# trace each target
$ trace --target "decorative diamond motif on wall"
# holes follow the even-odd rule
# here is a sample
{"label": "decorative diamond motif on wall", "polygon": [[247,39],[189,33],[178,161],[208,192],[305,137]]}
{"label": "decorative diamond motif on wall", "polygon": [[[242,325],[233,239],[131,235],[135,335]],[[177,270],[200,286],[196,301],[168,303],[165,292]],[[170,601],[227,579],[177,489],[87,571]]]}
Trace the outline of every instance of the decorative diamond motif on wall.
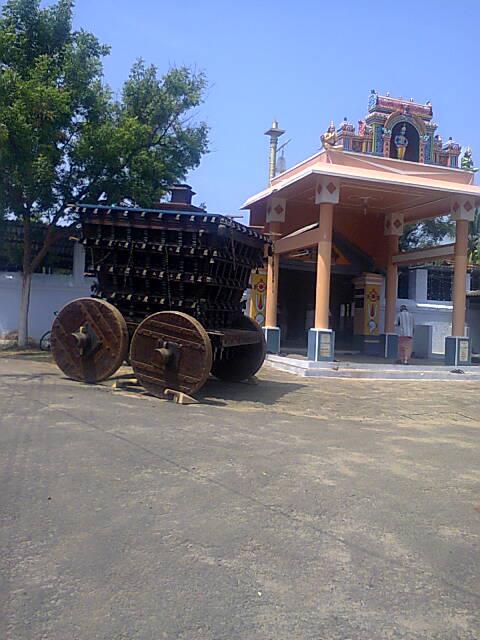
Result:
{"label": "decorative diamond motif on wall", "polygon": [[404,223],[403,214],[397,213],[391,213],[385,215],[384,224],[384,232],[387,237],[393,235],[398,236],[402,235],[404,227]]}
{"label": "decorative diamond motif on wall", "polygon": [[458,197],[457,201],[452,199],[451,204],[451,209],[452,219],[456,221],[463,220],[471,222],[473,221],[475,212],[475,200],[469,197],[460,197],[456,196]]}
{"label": "decorative diamond motif on wall", "polygon": [[333,182],[330,182],[326,187],[330,194],[332,194],[336,191],[336,187],[334,183],[333,185]]}
{"label": "decorative diamond motif on wall", "polygon": [[266,222],[285,222],[286,205],[286,201],[282,198],[274,197],[268,200],[267,209]]}
{"label": "decorative diamond motif on wall", "polygon": [[340,183],[338,179],[330,176],[318,176],[315,188],[315,204],[338,204],[340,191]]}

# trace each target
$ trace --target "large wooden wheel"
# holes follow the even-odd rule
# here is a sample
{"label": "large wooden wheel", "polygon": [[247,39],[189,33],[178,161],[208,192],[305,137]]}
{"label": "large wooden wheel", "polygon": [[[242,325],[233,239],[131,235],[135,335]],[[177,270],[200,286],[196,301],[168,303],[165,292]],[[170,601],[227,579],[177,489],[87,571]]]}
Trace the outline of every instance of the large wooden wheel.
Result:
{"label": "large wooden wheel", "polygon": [[80,298],[67,304],[58,314],[52,326],[51,341],[51,350],[56,363],[66,376],[75,380],[90,383],[102,381],[114,374],[126,358],[128,350],[128,333],[125,321],[121,313],[112,305],[103,300],[92,298]]}
{"label": "large wooden wheel", "polygon": [[137,379],[149,392],[158,397],[165,397],[164,393],[166,389],[192,394],[204,385],[209,375],[212,364],[212,349],[209,336],[201,324],[194,318],[184,313],[173,311],[163,311],[151,315],[140,323],[133,336],[130,351],[130,361]]}
{"label": "large wooden wheel", "polygon": [[232,347],[225,349],[218,360],[213,363],[211,374],[222,380],[233,382],[239,382],[247,379],[256,374],[263,364],[266,356],[266,344],[262,328],[256,321],[247,316],[243,316],[234,328],[245,330],[249,330],[256,333],[258,339],[255,343]]}

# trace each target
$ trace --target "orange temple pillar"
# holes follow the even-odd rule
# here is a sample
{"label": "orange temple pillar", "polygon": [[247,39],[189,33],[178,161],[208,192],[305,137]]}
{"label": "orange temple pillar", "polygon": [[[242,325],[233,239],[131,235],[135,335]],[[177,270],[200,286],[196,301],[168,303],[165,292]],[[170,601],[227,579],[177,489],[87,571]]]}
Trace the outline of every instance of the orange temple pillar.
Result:
{"label": "orange temple pillar", "polygon": [[388,251],[388,257],[386,279],[385,317],[385,334],[393,334],[395,330],[396,307],[398,284],[398,272],[397,265],[393,261],[393,256],[397,254],[399,249],[399,235],[387,235]]}
{"label": "orange temple pillar", "polygon": [[468,243],[469,223],[473,221],[476,204],[473,198],[463,197],[452,198],[451,206],[452,218],[456,223],[456,232],[454,262],[452,326],[452,335],[445,338],[445,362],[449,365],[468,365],[471,361],[471,343],[470,338],[465,336],[466,300],[466,283],[468,260]]}
{"label": "orange temple pillar", "polygon": [[318,176],[315,188],[315,204],[319,205],[319,219],[317,253],[316,288],[314,326],[308,333],[307,355],[309,360],[317,361],[324,360],[334,360],[334,346],[335,334],[329,327],[330,284],[334,205],[338,204],[340,196],[340,179],[327,176]]}
{"label": "orange temple pillar", "polygon": [[396,310],[398,286],[398,270],[397,265],[394,261],[394,256],[399,253],[399,241],[404,229],[404,217],[403,213],[390,213],[385,215],[384,224],[384,230],[387,247],[386,274],[385,289],[385,321],[384,326],[383,341],[380,356],[387,358],[396,358],[398,349],[398,337],[395,332]]}
{"label": "orange temple pillar", "polygon": [[316,296],[315,305],[315,329],[329,329],[329,307],[331,268],[332,236],[333,218],[333,204],[329,203],[323,203],[320,205],[319,228],[319,240],[317,250]]}
{"label": "orange temple pillar", "polygon": [[468,228],[469,224],[468,220],[458,219],[456,222],[456,233],[454,263],[453,296],[452,335],[453,336],[465,336],[466,299],[467,254],[468,252]]}
{"label": "orange temple pillar", "polygon": [[277,354],[280,352],[280,329],[277,325],[278,288],[280,256],[275,253],[275,242],[281,237],[282,231],[282,225],[285,221],[286,211],[286,199],[272,195],[267,202],[266,217],[266,221],[272,244],[270,250],[271,254],[268,258],[267,269],[265,320],[264,332],[268,353]]}
{"label": "orange temple pillar", "polygon": [[[265,326],[269,328],[277,327],[278,284],[279,268],[279,262],[280,256],[275,254],[272,249],[272,255],[268,257],[267,272],[267,288]],[[280,223],[270,223],[269,228],[269,233],[271,234],[273,243],[280,233]]]}

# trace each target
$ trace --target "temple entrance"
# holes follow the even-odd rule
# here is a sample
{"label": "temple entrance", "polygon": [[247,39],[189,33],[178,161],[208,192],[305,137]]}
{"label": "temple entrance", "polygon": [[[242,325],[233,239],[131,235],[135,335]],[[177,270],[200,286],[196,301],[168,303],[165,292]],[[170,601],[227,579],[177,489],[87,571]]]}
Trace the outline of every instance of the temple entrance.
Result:
{"label": "temple entrance", "polygon": [[[282,266],[279,281],[278,310],[278,325],[281,329],[282,343],[282,348],[299,349],[306,349],[308,329],[314,326],[315,293],[316,273],[313,265],[303,264],[299,266]],[[354,276],[350,274],[332,273],[331,277],[330,298],[330,310],[329,314],[330,326],[335,332],[336,348],[340,350],[349,350],[353,348]]]}
{"label": "temple entrance", "polygon": [[405,150],[404,160],[410,161],[419,162],[420,143],[419,134],[416,128],[407,121],[399,121],[393,128],[391,136],[390,157],[393,158],[398,158],[397,152],[398,154],[397,146],[395,142],[395,138],[401,135],[402,128],[406,126],[405,136],[408,140],[408,144]]}
{"label": "temple entrance", "polygon": [[352,275],[336,274],[332,274],[330,300],[330,321],[331,327],[335,332],[335,346],[336,350],[351,350],[353,346],[354,312],[354,288]]}
{"label": "temple entrance", "polygon": [[309,322],[313,327],[316,273],[314,269],[308,265],[301,265],[302,268],[294,267],[282,267],[279,280],[278,309],[277,323],[281,330],[282,344],[288,347],[306,349]]}

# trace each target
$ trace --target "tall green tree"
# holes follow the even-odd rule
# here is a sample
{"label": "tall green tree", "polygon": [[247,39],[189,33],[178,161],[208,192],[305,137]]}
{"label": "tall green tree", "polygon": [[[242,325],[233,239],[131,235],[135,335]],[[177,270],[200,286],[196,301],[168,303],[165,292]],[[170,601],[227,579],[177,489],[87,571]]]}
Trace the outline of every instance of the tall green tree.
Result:
{"label": "tall green tree", "polygon": [[[156,68],[140,61],[135,64],[126,82],[120,99],[116,100],[103,81],[102,58],[110,52],[92,33],[72,30],[73,0],[59,0],[48,8],[40,8],[40,0],[6,0],[0,20],[0,209],[8,218],[22,221],[24,232],[22,283],[19,328],[19,346],[25,346],[28,334],[28,313],[32,275],[41,264],[52,245],[74,221],[68,208],[70,202],[95,201],[104,194],[111,203],[127,198],[143,206],[151,205],[175,182],[184,178],[187,172],[198,165],[202,156],[208,150],[208,129],[205,123],[193,120],[195,108],[202,103],[206,85],[205,75],[184,67],[172,69],[162,77],[158,77]],[[39,221],[46,225],[45,240],[38,251],[32,251],[32,224]]]}
{"label": "tall green tree", "polygon": [[480,264],[480,212],[478,208],[475,208],[474,221],[470,223],[469,228],[468,251],[468,259],[471,264],[478,265]]}
{"label": "tall green tree", "polygon": [[439,243],[455,236],[455,227],[449,216],[444,216],[436,218],[427,219],[418,223],[406,225],[404,233],[400,240],[400,246],[401,250],[405,251],[438,245]]}
{"label": "tall green tree", "polygon": [[[448,215],[444,217],[429,219],[416,224],[406,225],[404,234],[401,239],[400,248],[405,251],[437,245],[443,241],[453,241],[455,237],[455,224]],[[470,264],[480,265],[480,210],[477,208],[474,215],[474,219],[469,225],[468,250],[468,259]]]}

